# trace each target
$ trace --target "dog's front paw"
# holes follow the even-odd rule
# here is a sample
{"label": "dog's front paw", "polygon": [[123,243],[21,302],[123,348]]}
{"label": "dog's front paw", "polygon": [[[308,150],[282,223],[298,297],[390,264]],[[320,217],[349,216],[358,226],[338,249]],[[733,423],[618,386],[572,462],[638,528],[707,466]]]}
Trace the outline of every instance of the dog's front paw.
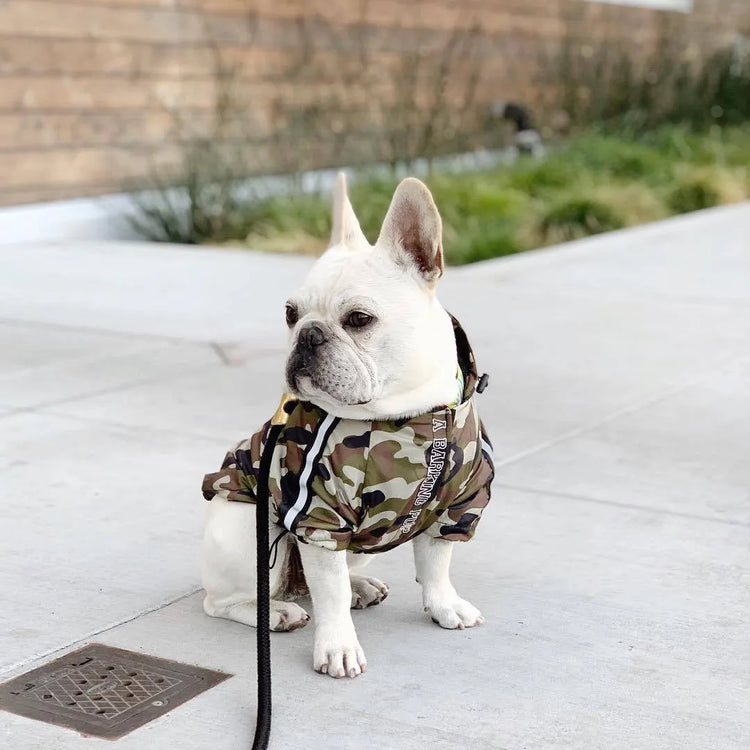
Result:
{"label": "dog's front paw", "polygon": [[320,627],[316,629],[314,644],[313,666],[316,671],[337,678],[346,676],[354,677],[366,671],[366,660],[353,628]]}
{"label": "dog's front paw", "polygon": [[389,591],[387,585],[378,579],[372,577],[354,576],[350,577],[352,593],[351,609],[361,609],[378,604],[384,600],[387,596]]}
{"label": "dog's front paw", "polygon": [[483,624],[485,620],[478,609],[468,602],[455,595],[445,595],[426,598],[424,610],[432,617],[434,622],[447,629],[463,629]]}

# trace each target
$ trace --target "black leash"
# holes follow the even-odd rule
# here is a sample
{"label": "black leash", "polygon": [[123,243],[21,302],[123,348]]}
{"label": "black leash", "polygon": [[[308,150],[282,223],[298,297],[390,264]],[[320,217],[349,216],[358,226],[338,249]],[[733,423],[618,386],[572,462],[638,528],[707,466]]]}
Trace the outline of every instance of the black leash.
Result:
{"label": "black leash", "polygon": [[269,506],[270,502],[269,479],[272,458],[277,440],[288,416],[283,407],[291,398],[285,395],[276,413],[272,419],[261,457],[257,482],[256,505],[257,587],[257,716],[253,750],[266,750],[269,743],[271,725],[272,703],[270,637],[270,593],[269,570]]}

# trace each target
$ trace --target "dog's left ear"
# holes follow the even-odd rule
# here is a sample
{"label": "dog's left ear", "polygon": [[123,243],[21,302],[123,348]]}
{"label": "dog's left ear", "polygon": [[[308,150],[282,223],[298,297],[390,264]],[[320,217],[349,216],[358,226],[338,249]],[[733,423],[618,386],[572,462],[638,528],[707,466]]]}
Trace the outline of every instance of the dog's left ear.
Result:
{"label": "dog's left ear", "polygon": [[443,273],[442,224],[440,216],[429,189],[419,179],[407,178],[398,185],[385,218],[376,245],[388,250],[395,258],[397,262],[405,261],[414,265],[420,274],[429,285],[434,285]]}
{"label": "dog's left ear", "polygon": [[342,172],[338,172],[333,193],[332,231],[330,241],[330,246],[342,244],[348,247],[356,247],[367,241],[360,227],[347,193],[346,175]]}

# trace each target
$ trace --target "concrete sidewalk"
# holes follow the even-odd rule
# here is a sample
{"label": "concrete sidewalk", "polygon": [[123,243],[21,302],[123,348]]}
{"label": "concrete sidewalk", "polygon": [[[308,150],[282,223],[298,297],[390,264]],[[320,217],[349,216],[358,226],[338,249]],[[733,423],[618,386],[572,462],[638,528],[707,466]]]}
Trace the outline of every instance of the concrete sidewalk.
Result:
{"label": "concrete sidewalk", "polygon": [[[311,671],[312,628],[273,637],[275,708],[272,747],[577,749],[750,748],[750,206],[744,203],[548,250],[448,271],[440,297],[464,323],[491,384],[479,403],[499,460],[493,502],[483,518],[475,542],[458,548],[453,569],[456,587],[486,614],[486,626],[463,632],[442,631],[422,614],[408,548],[374,560],[371,570],[392,586],[384,605],[353,614],[370,666],[364,678],[336,682]],[[250,434],[277,405],[284,354],[283,300],[309,267],[310,260],[233,251],[130,244],[67,244],[0,248],[0,591],[0,679],[7,679],[82,643],[96,641],[231,672],[235,676],[117,742],[117,747],[240,749],[251,744],[255,705],[254,631],[236,624],[203,615],[197,565],[203,506],[199,491],[201,475],[217,466],[229,444]],[[113,747],[106,742],[0,711],[0,746],[15,750]]]}

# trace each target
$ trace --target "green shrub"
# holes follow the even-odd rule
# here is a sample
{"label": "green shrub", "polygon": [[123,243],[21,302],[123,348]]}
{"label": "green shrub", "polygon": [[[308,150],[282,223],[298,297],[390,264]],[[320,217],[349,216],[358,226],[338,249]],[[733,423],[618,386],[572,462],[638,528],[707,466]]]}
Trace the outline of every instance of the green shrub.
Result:
{"label": "green shrub", "polygon": [[132,195],[133,210],[126,218],[138,233],[153,241],[189,244],[197,244],[209,238],[219,242],[246,236],[252,225],[253,205],[239,197],[234,187],[237,181],[226,159],[213,142],[205,139],[197,139],[185,145],[180,168],[181,179],[176,183],[155,178],[149,192]]}
{"label": "green shrub", "polygon": [[538,196],[550,191],[565,187],[570,184],[572,171],[570,165],[566,164],[564,160],[558,157],[552,156],[538,162],[533,162],[525,160],[509,170],[508,185],[531,196]]}
{"label": "green shrub", "polygon": [[330,201],[327,196],[315,194],[305,194],[293,193],[289,195],[280,195],[257,201],[245,208],[248,223],[254,231],[262,232],[269,229],[278,232],[294,231],[300,228],[312,235],[324,237],[329,235],[331,230],[330,215]]}
{"label": "green shrub", "polygon": [[566,241],[589,235],[596,234],[621,228],[625,225],[624,220],[609,206],[596,200],[587,198],[575,198],[566,200],[555,205],[546,212],[542,217],[539,225],[540,233],[545,240],[556,239]]}
{"label": "green shrub", "polygon": [[446,175],[437,180],[428,180],[436,203],[446,223],[460,225],[469,221],[493,221],[499,218],[512,218],[517,216],[524,210],[527,198],[520,192],[504,186],[500,175],[495,172],[475,175],[473,180],[466,179],[467,175]]}
{"label": "green shrub", "polygon": [[[701,135],[683,125],[670,125],[628,138],[597,131],[569,142],[540,160],[525,159],[489,170],[459,173],[435,172],[426,178],[443,219],[446,260],[453,264],[469,263],[585,236],[750,197],[750,126],[712,129]],[[228,243],[277,252],[299,252],[315,255],[324,249],[330,232],[330,194],[302,194],[293,179],[288,181],[289,192],[271,197],[247,194],[241,202],[234,191],[235,179],[207,154],[192,156],[188,163],[188,180],[184,187],[157,192],[141,208],[138,219],[141,226],[148,224],[148,237],[180,242]],[[365,171],[352,181],[350,196],[366,238],[374,243],[398,181],[397,177],[368,176]]]}
{"label": "green shrub", "polygon": [[518,240],[516,222],[500,219],[490,221],[480,221],[466,222],[456,227],[449,225],[444,226],[444,244],[446,263],[454,265],[470,263],[516,253],[525,249]]}
{"label": "green shrub", "polygon": [[626,140],[613,136],[595,135],[578,139],[563,150],[563,154],[571,162],[584,168],[610,175],[615,178],[627,180],[644,179],[660,179],[669,167],[668,162],[660,151],[646,143]]}
{"label": "green shrub", "polygon": [[663,158],[699,165],[747,166],[750,162],[750,128],[746,125],[742,127],[723,128],[715,126],[704,132],[700,133],[680,125],[662,127],[639,136],[640,141],[660,153]]}
{"label": "green shrub", "polygon": [[718,189],[708,178],[696,177],[682,182],[669,193],[667,199],[667,204],[674,213],[681,214],[713,207],[719,204],[721,197]]}

